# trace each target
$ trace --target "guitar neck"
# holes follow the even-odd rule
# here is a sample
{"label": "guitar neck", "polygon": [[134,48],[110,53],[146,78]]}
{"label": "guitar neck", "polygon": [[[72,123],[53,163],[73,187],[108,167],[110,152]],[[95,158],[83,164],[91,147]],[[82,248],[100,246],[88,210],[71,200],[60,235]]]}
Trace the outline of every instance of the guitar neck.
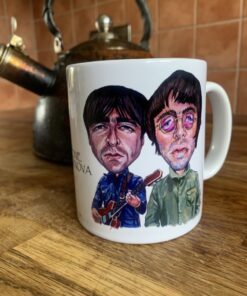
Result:
{"label": "guitar neck", "polygon": [[147,186],[151,186],[151,185],[162,177],[163,172],[160,170],[158,169],[156,170],[151,174],[145,177],[143,183],[139,184],[136,188],[131,191],[132,194],[135,195],[141,190],[145,187]]}

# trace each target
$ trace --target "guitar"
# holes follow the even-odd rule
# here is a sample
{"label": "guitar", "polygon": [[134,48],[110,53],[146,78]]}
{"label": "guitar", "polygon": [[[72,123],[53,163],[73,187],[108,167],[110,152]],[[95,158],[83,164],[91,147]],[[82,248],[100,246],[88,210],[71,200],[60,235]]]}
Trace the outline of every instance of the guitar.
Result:
{"label": "guitar", "polygon": [[[102,223],[107,224],[114,228],[119,228],[121,224],[121,222],[118,217],[117,215],[128,203],[126,202],[122,204],[118,209],[117,206],[117,202],[113,200],[112,200],[106,205],[108,206],[104,207],[98,209],[98,213],[100,214]],[[144,178],[144,185],[146,186],[150,186],[155,182],[159,180],[162,177],[163,173],[161,170],[157,169],[153,173],[149,175]],[[142,190],[143,184],[138,185],[135,189],[131,191],[131,194],[136,195],[141,188]]]}

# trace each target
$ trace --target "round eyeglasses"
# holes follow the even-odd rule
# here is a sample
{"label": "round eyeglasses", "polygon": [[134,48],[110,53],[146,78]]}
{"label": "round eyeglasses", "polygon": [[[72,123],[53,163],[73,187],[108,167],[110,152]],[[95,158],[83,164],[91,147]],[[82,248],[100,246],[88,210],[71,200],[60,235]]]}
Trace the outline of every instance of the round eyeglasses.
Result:
{"label": "round eyeglasses", "polygon": [[164,133],[168,133],[173,132],[178,129],[177,128],[178,121],[181,120],[182,122],[183,129],[188,130],[190,130],[193,126],[197,119],[194,112],[192,111],[188,111],[190,112],[182,113],[184,114],[180,117],[177,117],[177,115],[168,113],[169,114],[166,113],[162,116],[161,114],[161,119],[160,119],[158,124],[157,124],[156,128],[158,128]]}

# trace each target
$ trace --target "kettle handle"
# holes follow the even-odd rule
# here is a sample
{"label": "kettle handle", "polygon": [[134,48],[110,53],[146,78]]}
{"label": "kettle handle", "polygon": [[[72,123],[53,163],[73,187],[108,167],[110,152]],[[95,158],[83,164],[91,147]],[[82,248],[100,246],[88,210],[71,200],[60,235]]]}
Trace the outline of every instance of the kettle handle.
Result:
{"label": "kettle handle", "polygon": [[148,7],[147,2],[146,0],[136,0],[136,4],[137,4],[141,13],[142,19],[143,17],[144,26],[144,30],[142,38],[140,43],[141,47],[142,47],[147,50],[149,49],[149,39],[150,41],[152,27],[151,22],[151,16],[150,11]]}
{"label": "kettle handle", "polygon": [[[54,43],[54,49],[56,53],[60,53],[63,49],[63,42],[61,33],[57,27],[54,20],[53,15],[54,15],[53,10],[53,4],[54,0],[46,0],[44,1],[43,10],[43,18],[50,32],[55,36]],[[136,0],[136,2],[141,13],[142,19],[143,17],[144,26],[144,30],[142,38],[140,44],[144,49],[148,50],[149,48],[149,39],[150,41],[152,27],[151,22],[151,15],[146,0]]]}
{"label": "kettle handle", "polygon": [[43,10],[43,17],[44,21],[47,26],[49,30],[55,38],[54,41],[54,49],[55,53],[59,53],[63,51],[63,42],[61,33],[57,27],[54,20],[53,15],[54,15],[53,10],[53,4],[54,0],[46,0],[44,1]]}

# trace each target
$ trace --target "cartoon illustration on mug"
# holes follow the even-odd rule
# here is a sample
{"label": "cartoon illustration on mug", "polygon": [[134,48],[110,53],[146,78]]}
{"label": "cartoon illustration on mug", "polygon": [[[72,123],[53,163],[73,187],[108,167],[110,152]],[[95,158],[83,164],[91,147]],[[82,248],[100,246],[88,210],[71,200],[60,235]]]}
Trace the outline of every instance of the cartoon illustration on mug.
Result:
{"label": "cartoon illustration on mug", "polygon": [[144,119],[147,100],[143,95],[136,91],[122,86],[105,86],[93,91],[88,97],[85,106],[83,116],[88,135],[90,145],[94,155],[100,163],[108,172],[102,176],[98,183],[91,210],[94,221],[98,223],[102,223],[116,228],[121,227],[140,227],[140,219],[139,215],[146,213],[146,193],[144,181],[142,178],[130,172],[128,168],[139,156],[144,143],[145,125]]}
{"label": "cartoon illustration on mug", "polygon": [[196,77],[190,73],[180,70],[178,70],[173,73],[161,84],[148,101],[147,112],[147,133],[150,139],[156,148],[156,152],[163,157],[169,166],[169,174],[154,184],[148,203],[145,219],[145,226],[161,226],[182,224],[185,223],[197,215],[200,207],[200,193],[198,173],[190,168],[189,162],[196,147],[201,121],[201,110],[202,99],[200,83]]}

